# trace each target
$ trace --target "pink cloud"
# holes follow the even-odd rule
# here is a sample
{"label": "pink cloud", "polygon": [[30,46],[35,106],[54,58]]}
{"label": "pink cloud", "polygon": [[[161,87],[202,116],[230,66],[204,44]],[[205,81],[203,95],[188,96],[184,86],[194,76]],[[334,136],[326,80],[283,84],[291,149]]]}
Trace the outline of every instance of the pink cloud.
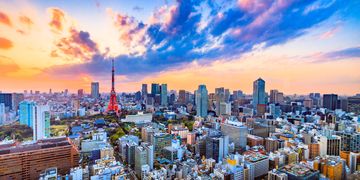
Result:
{"label": "pink cloud", "polygon": [[327,31],[322,34],[321,34],[319,38],[323,40],[332,38],[339,30],[341,28],[338,26],[336,27],[331,29]]}
{"label": "pink cloud", "polygon": [[6,14],[2,12],[0,12],[0,23],[1,23],[10,27],[12,27],[12,24],[10,19],[7,14]]}
{"label": "pink cloud", "polygon": [[51,51],[50,56],[53,57],[63,57],[70,60],[76,59],[85,60],[90,60],[95,54],[99,53],[98,46],[94,41],[90,39],[90,34],[87,32],[83,31],[79,31],[73,28],[72,27],[69,31],[70,35],[69,37],[64,37],[55,43],[56,49]]}

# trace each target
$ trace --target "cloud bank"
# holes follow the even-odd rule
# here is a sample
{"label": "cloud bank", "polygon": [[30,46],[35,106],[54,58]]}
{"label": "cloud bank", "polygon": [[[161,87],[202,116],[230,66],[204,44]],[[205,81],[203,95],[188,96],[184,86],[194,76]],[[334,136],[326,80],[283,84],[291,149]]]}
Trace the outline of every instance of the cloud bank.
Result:
{"label": "cloud bank", "polygon": [[[326,20],[344,7],[343,1],[337,0],[329,2],[320,0],[316,1],[308,0],[280,0],[256,1],[244,0],[220,3],[212,1],[188,0],[180,0],[173,6],[165,5],[156,10],[148,22],[141,22],[130,16],[115,12],[111,12],[114,22],[114,26],[118,29],[120,42],[129,48],[129,53],[114,56],[117,73],[128,77],[145,75],[183,66],[191,62],[196,61],[201,64],[205,64],[215,59],[229,59],[240,56],[244,53],[251,51],[255,47],[261,45],[265,47],[281,44],[306,33],[308,29],[313,27]],[[71,75],[81,73],[96,75],[108,74],[110,67],[110,60],[97,49],[97,43],[90,39],[90,34],[84,31],[73,30],[70,37],[61,40],[56,46],[56,54],[60,56],[66,55],[71,57],[86,59],[83,63],[55,66],[45,70],[50,73]],[[52,16],[51,27],[61,31],[64,12],[59,9],[52,9]]]}

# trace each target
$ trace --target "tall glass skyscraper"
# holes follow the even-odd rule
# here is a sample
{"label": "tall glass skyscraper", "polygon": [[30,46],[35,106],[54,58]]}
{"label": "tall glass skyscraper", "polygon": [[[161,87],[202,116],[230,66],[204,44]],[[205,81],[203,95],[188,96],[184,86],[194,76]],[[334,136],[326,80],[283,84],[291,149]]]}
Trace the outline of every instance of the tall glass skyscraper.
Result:
{"label": "tall glass skyscraper", "polygon": [[208,116],[207,115],[208,105],[208,92],[206,88],[206,85],[199,85],[197,92],[196,90],[195,100],[196,104],[197,116],[204,117]]}
{"label": "tall glass skyscraper", "polygon": [[253,82],[253,104],[254,108],[256,108],[258,104],[266,104],[265,83],[266,82],[262,79],[260,78]]}
{"label": "tall glass skyscraper", "polygon": [[34,107],[36,106],[35,102],[27,101],[22,101],[19,105],[19,116],[20,124],[30,126],[28,127],[33,127],[34,113]]}
{"label": "tall glass skyscraper", "polygon": [[159,84],[155,83],[152,83],[151,86],[151,93],[154,97],[156,94],[160,94],[160,89]]}
{"label": "tall glass skyscraper", "polygon": [[167,96],[167,84],[161,84],[161,105],[166,106],[168,105],[168,102],[167,99],[168,101]]}
{"label": "tall glass skyscraper", "polygon": [[91,85],[91,97],[94,98],[99,98],[100,95],[99,90],[99,82],[92,82]]}

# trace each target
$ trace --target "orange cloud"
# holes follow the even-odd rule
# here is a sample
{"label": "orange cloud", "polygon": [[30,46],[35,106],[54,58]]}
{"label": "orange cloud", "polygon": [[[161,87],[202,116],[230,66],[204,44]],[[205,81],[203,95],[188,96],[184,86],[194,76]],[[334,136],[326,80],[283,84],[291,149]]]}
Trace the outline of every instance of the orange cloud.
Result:
{"label": "orange cloud", "polygon": [[33,24],[33,22],[29,17],[25,16],[20,16],[19,19],[20,22],[26,25],[30,28]]}
{"label": "orange cloud", "polygon": [[50,8],[49,10],[51,14],[51,20],[49,24],[52,29],[53,27],[53,30],[58,31],[62,31],[63,29],[63,24],[65,20],[65,14],[61,9],[55,8]]}
{"label": "orange cloud", "polygon": [[12,24],[10,19],[5,13],[1,12],[0,13],[0,23],[1,23],[10,27],[12,27]]}
{"label": "orange cloud", "polygon": [[19,70],[20,70],[19,66],[13,62],[12,61],[10,58],[3,56],[0,55],[0,73],[1,71],[3,75],[7,75],[9,73],[15,72]]}
{"label": "orange cloud", "polygon": [[9,40],[5,38],[0,37],[0,49],[9,49],[13,47],[13,45],[12,41]]}

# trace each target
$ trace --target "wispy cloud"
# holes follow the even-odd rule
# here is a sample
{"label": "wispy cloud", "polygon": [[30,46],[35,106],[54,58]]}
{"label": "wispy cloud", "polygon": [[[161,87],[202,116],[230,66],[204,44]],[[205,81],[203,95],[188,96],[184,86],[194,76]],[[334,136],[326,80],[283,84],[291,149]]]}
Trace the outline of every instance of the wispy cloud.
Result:
{"label": "wispy cloud", "polygon": [[310,58],[314,60],[312,62],[318,63],[325,62],[342,60],[355,59],[360,59],[360,47],[352,47],[340,50],[323,53],[317,53],[309,57]]}
{"label": "wispy cloud", "polygon": [[340,27],[341,26],[336,26],[334,27],[329,30],[325,32],[320,35],[320,39],[329,39],[331,38],[339,31]]}

